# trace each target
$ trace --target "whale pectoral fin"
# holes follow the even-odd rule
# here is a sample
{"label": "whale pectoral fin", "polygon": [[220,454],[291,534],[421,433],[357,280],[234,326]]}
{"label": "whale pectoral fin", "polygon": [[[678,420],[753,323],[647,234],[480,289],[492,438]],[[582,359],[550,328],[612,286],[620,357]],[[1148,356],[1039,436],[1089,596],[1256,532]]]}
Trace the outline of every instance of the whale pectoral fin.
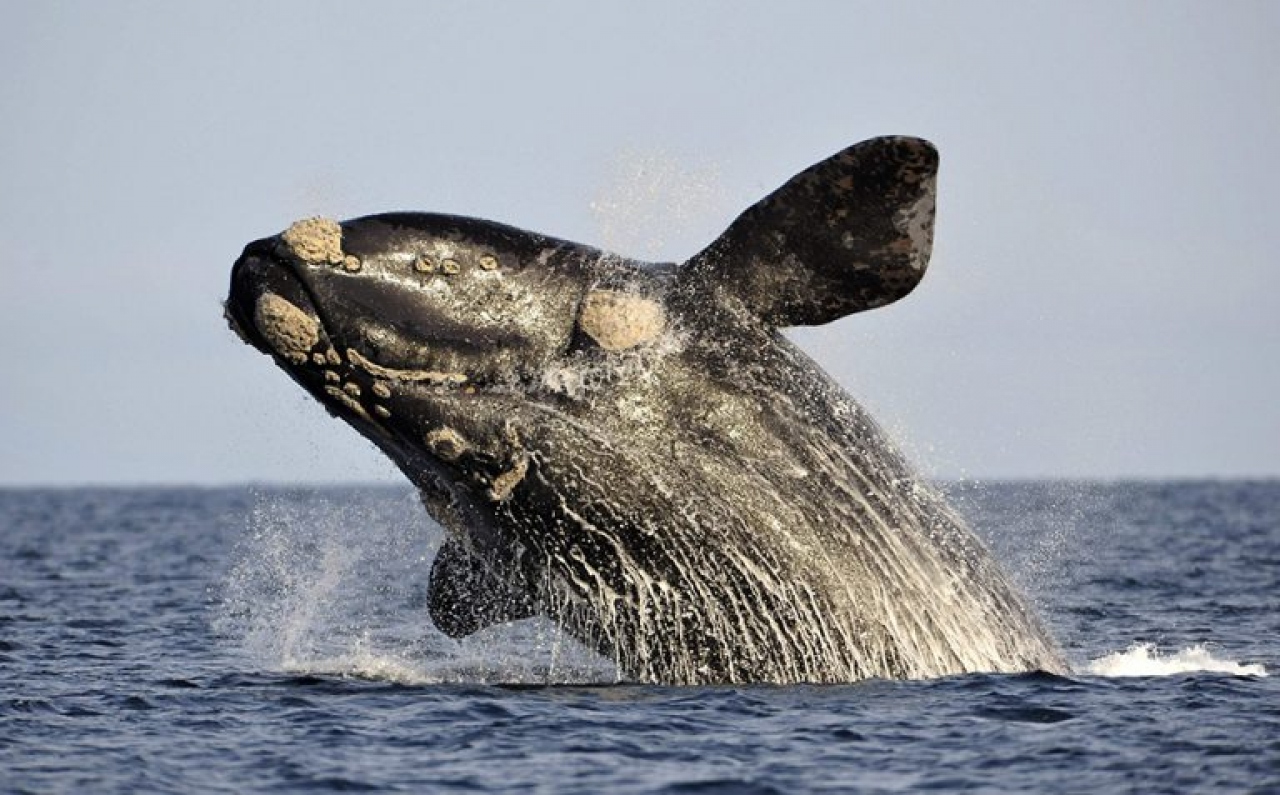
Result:
{"label": "whale pectoral fin", "polygon": [[822,324],[851,313],[886,305],[908,294],[924,275],[932,245],[938,153],[928,141],[906,137],[883,137],[861,142],[802,172],[738,217],[721,237],[687,263],[690,275],[711,283],[720,294],[735,297],[764,322],[776,326]]}
{"label": "whale pectoral fin", "polygon": [[432,567],[428,592],[428,608],[433,622],[445,634],[454,638],[464,637],[492,625],[529,618],[536,614],[534,603],[527,592],[520,587],[518,574],[507,577],[495,570],[492,564],[475,554],[465,543],[455,539],[448,539],[440,548]]}

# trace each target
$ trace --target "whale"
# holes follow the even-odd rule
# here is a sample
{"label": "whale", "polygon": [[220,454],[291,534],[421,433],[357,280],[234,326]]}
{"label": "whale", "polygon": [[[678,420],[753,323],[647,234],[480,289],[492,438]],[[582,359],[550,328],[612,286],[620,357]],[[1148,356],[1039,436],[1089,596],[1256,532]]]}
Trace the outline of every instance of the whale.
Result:
{"label": "whale", "polygon": [[981,672],[1068,671],[1063,655],[1030,603],[937,487],[921,477],[870,414],[782,333],[789,327],[821,324],[900,301],[922,282],[933,247],[938,153],[928,141],[904,135],[863,140],[804,170],[737,217],[718,238],[683,262],[649,262],[490,221],[437,213],[393,212],[342,221],[313,216],[247,245],[232,267],[225,317],[242,339],[271,358],[330,412],[383,450],[416,488],[444,538],[427,574],[427,612],[436,629],[455,639],[501,624],[542,616],[613,663],[621,680],[674,685],[744,683],[843,683],[875,678],[918,679]]}

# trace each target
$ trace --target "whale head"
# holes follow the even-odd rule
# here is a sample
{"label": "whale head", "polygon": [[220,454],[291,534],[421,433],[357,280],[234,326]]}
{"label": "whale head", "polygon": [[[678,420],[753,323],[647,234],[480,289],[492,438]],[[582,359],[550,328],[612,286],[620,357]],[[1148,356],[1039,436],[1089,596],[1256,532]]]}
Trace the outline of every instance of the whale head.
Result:
{"label": "whale head", "polygon": [[379,445],[417,485],[432,494],[447,494],[450,506],[505,499],[525,466],[517,440],[524,425],[535,420],[527,409],[531,402],[565,400],[572,389],[563,376],[584,359],[653,343],[669,329],[659,296],[662,267],[627,262],[594,249],[474,219],[419,213],[396,213],[338,222],[318,217],[298,221],[281,234],[249,244],[234,266],[226,309],[228,321],[244,340],[272,357],[329,410]]}
{"label": "whale head", "polygon": [[[610,366],[679,338],[719,360],[732,359],[742,335],[786,325],[819,323],[891,302],[910,292],[923,275],[931,247],[937,153],[926,141],[902,137],[867,140],[811,168],[742,214],[719,239],[683,265],[638,262],[592,248],[486,221],[440,214],[392,213],[339,222],[323,218],[299,220],[281,234],[250,243],[233,267],[226,317],[244,339],[271,356],[320,402],[383,449],[440,512],[466,513],[464,523],[483,524],[484,511],[469,506],[507,497],[528,468],[519,439],[544,415],[538,409],[571,405],[579,421],[602,423],[634,379],[609,374]],[[699,389],[686,378],[676,378],[656,399],[678,407],[681,389]]]}

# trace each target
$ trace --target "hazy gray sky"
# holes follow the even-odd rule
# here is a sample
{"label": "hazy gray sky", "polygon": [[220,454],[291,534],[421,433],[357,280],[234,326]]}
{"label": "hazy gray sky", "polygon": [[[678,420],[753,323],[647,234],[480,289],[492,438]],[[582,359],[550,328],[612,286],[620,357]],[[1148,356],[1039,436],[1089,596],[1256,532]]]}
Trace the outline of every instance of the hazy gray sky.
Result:
{"label": "hazy gray sky", "polygon": [[472,214],[649,258],[684,259],[715,237],[736,214],[804,167],[864,137],[899,132],[933,139],[943,156],[934,265],[918,291],[901,304],[793,335],[897,435],[926,472],[947,477],[1280,476],[1280,208],[1275,186],[1280,158],[1280,3],[673,2],[341,3],[305,2],[129,3],[1,2],[0,57],[0,335],[6,354],[0,401],[0,483],[315,481],[396,477],[373,449],[227,330],[220,314],[230,265],[244,244],[310,214],[348,217],[401,208]]}

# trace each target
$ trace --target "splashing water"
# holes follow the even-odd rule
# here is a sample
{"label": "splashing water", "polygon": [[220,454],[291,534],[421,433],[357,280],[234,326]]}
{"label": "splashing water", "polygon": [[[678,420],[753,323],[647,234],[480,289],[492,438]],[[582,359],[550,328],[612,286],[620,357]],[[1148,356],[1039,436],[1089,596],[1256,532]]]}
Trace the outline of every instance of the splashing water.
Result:
{"label": "splashing water", "polygon": [[[538,684],[618,681],[617,669],[576,642],[549,621],[539,619],[491,628],[460,642],[445,637],[432,626],[424,608],[427,573],[441,533],[423,514],[413,494],[383,490],[371,493],[353,490],[340,498],[302,492],[259,494],[246,537],[235,548],[234,563],[223,584],[213,625],[266,670],[349,676],[414,685],[454,682],[493,682]],[[1265,666],[1222,658],[1202,643],[1168,653],[1149,643],[1139,643],[1090,661],[1079,672],[1098,677],[1154,677],[1196,673],[1267,677]]]}
{"label": "splashing water", "polygon": [[701,231],[723,227],[723,217],[732,211],[717,168],[710,164],[684,162],[669,153],[627,150],[616,157],[605,183],[590,206],[606,249],[653,260],[666,259],[683,259],[710,241],[701,238]]}
{"label": "splashing water", "polygon": [[361,677],[408,684],[451,682],[554,683],[616,681],[616,671],[545,620],[526,621],[482,632],[459,642],[442,635],[431,623],[425,607],[428,575],[442,533],[424,514],[415,495],[398,490],[352,490],[339,493],[280,492],[257,495],[247,534],[236,546],[231,567],[221,586],[213,617],[214,631],[242,649],[254,663],[268,670]]}
{"label": "splashing water", "polygon": [[[264,666],[294,669],[316,659],[342,654],[356,637],[368,644],[368,632],[393,599],[411,603],[412,593],[394,593],[396,572],[384,571],[382,584],[367,590],[353,586],[379,562],[415,561],[424,566],[432,551],[427,543],[416,542],[412,532],[396,532],[385,507],[352,493],[350,501],[337,502],[315,495],[304,500],[299,494],[259,495],[250,517],[249,534],[236,546],[234,563],[224,584],[221,605],[214,626],[223,634],[238,637],[249,654]],[[387,597],[381,606],[375,597]]]}
{"label": "splashing water", "polygon": [[1106,677],[1149,677],[1201,672],[1226,674],[1234,676],[1249,676],[1264,677],[1268,675],[1263,665],[1242,663],[1218,658],[1203,644],[1194,645],[1172,654],[1164,654],[1152,643],[1136,643],[1127,650],[1107,655],[1090,662],[1087,669],[1088,674]]}

